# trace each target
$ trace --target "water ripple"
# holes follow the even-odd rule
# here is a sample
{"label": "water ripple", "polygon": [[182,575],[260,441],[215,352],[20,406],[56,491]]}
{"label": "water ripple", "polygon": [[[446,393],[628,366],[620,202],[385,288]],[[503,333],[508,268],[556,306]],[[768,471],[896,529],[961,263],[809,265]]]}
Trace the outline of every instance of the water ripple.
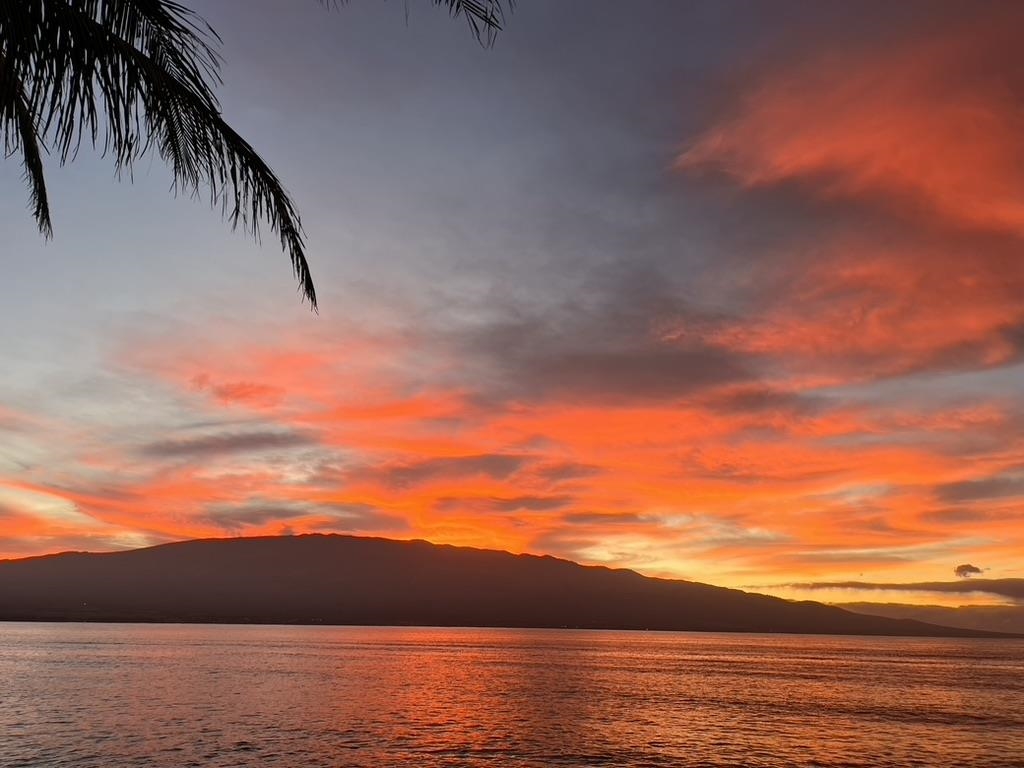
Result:
{"label": "water ripple", "polygon": [[779,768],[896,768],[1020,768],[1024,747],[1024,644],[1005,641],[472,629],[0,624],[0,766],[7,768],[139,768],[320,767],[576,766],[646,768]]}

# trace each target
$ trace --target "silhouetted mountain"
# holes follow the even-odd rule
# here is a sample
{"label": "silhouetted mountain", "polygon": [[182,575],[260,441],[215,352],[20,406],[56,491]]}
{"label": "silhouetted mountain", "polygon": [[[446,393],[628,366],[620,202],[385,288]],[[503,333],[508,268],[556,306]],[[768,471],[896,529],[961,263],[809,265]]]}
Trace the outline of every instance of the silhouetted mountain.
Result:
{"label": "silhouetted mountain", "polygon": [[909,619],[939,624],[946,626],[1006,633],[1024,634],[1024,605],[968,605],[956,607],[928,605],[914,605],[894,603],[880,603],[862,602],[856,603],[838,604],[842,608],[861,613],[886,617]]}
{"label": "silhouetted mountain", "polygon": [[561,559],[405,541],[332,535],[196,540],[116,553],[68,553],[0,562],[0,619],[288,623],[607,628],[938,636],[972,636],[986,633],[857,614],[814,602],[794,602],[697,583],[644,577],[632,571],[583,566]]}

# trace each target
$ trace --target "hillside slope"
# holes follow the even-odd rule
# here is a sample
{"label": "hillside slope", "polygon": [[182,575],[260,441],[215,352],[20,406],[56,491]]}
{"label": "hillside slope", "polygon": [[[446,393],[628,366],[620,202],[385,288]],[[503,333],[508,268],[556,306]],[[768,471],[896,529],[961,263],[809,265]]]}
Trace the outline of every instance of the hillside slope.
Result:
{"label": "hillside slope", "polygon": [[855,613],[813,602],[800,603],[692,582],[647,578],[632,571],[583,566],[556,558],[402,541],[334,535],[195,540],[115,553],[68,553],[0,562],[0,619],[286,623],[603,628],[936,636],[979,636],[987,633]]}

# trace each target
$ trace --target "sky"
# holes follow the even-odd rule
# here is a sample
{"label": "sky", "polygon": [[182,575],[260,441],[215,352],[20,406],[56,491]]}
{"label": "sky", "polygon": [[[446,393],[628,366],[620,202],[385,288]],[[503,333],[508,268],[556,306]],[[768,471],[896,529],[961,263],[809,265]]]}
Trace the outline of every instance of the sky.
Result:
{"label": "sky", "polygon": [[302,212],[321,312],[302,304],[275,237],[258,246],[199,201],[169,195],[170,175],[155,156],[118,181],[110,160],[85,151],[68,167],[47,167],[56,236],[46,243],[33,226],[18,165],[10,159],[0,177],[0,559],[71,550],[114,550],[191,538],[317,532],[383,536],[535,553],[795,597],[986,603],[1021,600],[1013,589],[930,588],[967,563],[985,583],[1024,577],[1024,57],[1016,38],[1024,8],[1001,2],[520,1],[493,49],[478,47],[464,24],[423,3],[354,2],[338,9],[191,0],[223,38],[223,113],[282,177]]}

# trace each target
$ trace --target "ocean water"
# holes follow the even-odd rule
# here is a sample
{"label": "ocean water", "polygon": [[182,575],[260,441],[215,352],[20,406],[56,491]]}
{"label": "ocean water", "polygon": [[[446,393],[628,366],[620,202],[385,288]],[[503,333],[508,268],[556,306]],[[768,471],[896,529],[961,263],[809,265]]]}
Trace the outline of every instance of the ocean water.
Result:
{"label": "ocean water", "polygon": [[1009,641],[537,630],[0,623],[0,766],[36,768],[234,766],[418,766],[747,766],[897,766],[948,767],[1024,766],[1024,642]]}

